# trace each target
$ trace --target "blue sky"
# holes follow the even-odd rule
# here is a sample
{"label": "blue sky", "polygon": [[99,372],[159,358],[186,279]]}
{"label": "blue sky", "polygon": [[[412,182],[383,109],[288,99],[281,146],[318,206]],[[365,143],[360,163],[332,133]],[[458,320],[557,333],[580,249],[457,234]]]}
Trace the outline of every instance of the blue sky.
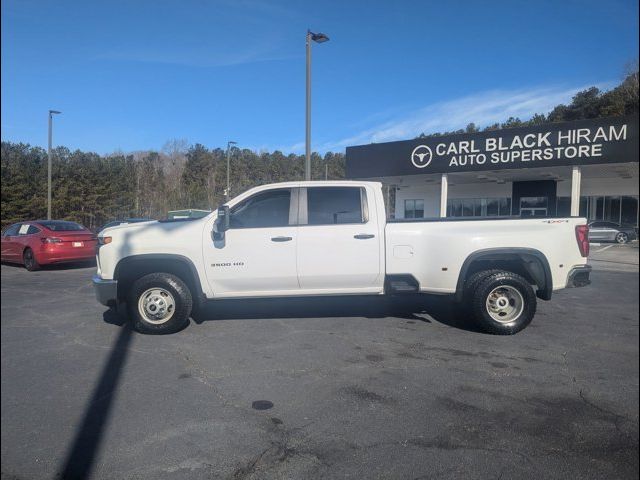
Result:
{"label": "blue sky", "polygon": [[98,153],[159,149],[170,139],[181,138],[210,147],[224,147],[228,139],[238,141],[241,147],[299,153],[304,150],[305,55],[304,38],[307,28],[326,33],[331,41],[313,47],[313,149],[319,151],[343,151],[347,145],[411,138],[419,133],[460,128],[473,121],[482,126],[514,116],[526,117],[568,100],[579,89],[593,85],[608,88],[622,80],[626,64],[638,58],[638,2],[625,0],[589,1],[343,1],[288,2],[259,0],[69,1],[2,0],[2,92],[1,115],[2,139],[46,146],[47,109],[58,109],[64,113],[55,119],[55,143]]}

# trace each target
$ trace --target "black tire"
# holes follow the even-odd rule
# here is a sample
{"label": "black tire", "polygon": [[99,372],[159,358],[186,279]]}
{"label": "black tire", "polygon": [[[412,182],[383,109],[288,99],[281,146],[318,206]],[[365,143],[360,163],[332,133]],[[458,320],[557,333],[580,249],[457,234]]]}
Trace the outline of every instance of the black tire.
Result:
{"label": "black tire", "polygon": [[463,301],[455,305],[455,315],[461,320],[466,320],[473,316],[471,305],[471,300],[476,289],[480,282],[490,275],[501,272],[501,270],[495,269],[479,271],[473,274],[465,281],[463,289],[464,292],[463,297]]}
{"label": "black tire", "polygon": [[[131,287],[128,300],[129,320],[136,331],[147,334],[167,334],[176,332],[184,328],[188,323],[193,304],[191,292],[185,283],[177,276],[166,273],[151,273],[136,280]],[[150,317],[148,309],[153,308],[156,303],[155,298],[159,302],[165,301],[166,306],[173,304],[173,308],[167,309],[167,314],[169,318],[165,321],[161,315],[156,320]],[[149,304],[145,310],[145,303]],[[145,299],[140,299],[144,295]]]}
{"label": "black tire", "polygon": [[465,298],[470,298],[478,287],[479,283],[487,277],[494,274],[502,272],[502,270],[496,269],[491,269],[477,272],[470,276],[468,280],[465,283],[464,290],[465,294]]}
{"label": "black tire", "polygon": [[[512,335],[522,330],[529,325],[535,315],[537,304],[537,300],[534,290],[527,280],[521,276],[511,272],[504,271],[492,272],[477,282],[474,291],[470,292],[469,298],[471,314],[478,325],[486,332],[499,335]],[[490,313],[488,303],[490,294],[494,300],[504,303],[505,309]],[[497,320],[497,317],[504,315],[504,319]]]}
{"label": "black tire", "polygon": [[23,263],[27,271],[38,271],[41,267],[36,258],[34,253],[31,248],[26,248],[23,253]]}
{"label": "black tire", "polygon": [[616,242],[620,244],[624,244],[628,243],[629,239],[629,237],[627,233],[623,232],[619,232],[616,236],[615,238]]}

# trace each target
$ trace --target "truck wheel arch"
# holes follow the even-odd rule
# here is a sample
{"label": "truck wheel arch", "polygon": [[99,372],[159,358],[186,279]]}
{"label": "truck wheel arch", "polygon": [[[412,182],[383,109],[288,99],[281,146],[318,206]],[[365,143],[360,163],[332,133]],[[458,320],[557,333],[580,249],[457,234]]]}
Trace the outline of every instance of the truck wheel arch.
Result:
{"label": "truck wheel arch", "polygon": [[480,270],[500,268],[520,274],[538,287],[536,295],[543,300],[551,300],[553,285],[552,273],[546,256],[538,250],[527,248],[491,248],[473,252],[464,261],[459,274],[455,295],[456,301],[462,301],[465,289],[465,282],[472,275]]}
{"label": "truck wheel arch", "polygon": [[199,299],[203,299],[204,295],[197,270],[193,262],[189,258],[182,255],[174,254],[139,254],[122,258],[116,265],[113,278],[118,281],[118,299],[125,299],[129,288],[135,280],[149,273],[160,273],[160,272],[173,274],[181,278],[187,285],[191,291],[194,303],[198,302]]}

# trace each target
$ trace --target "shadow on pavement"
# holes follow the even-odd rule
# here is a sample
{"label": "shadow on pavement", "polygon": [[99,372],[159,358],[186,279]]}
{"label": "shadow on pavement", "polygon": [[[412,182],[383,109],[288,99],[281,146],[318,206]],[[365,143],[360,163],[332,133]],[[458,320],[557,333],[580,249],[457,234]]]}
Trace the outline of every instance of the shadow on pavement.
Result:
{"label": "shadow on pavement", "polygon": [[[96,267],[96,262],[94,258],[93,260],[73,262],[57,263],[42,265],[40,267],[41,271],[64,270],[69,270]],[[17,263],[12,263],[3,261],[0,263],[4,266],[20,269],[26,270],[23,264]]]}
{"label": "shadow on pavement", "polygon": [[203,304],[194,315],[194,321],[199,324],[206,321],[225,320],[258,319],[291,318],[345,317],[363,317],[373,319],[391,317],[414,320],[426,323],[436,322],[467,331],[481,332],[468,318],[464,311],[447,298],[423,295],[408,295],[395,297],[377,296],[358,296],[246,299],[216,300]]}
{"label": "shadow on pavement", "polygon": [[[65,459],[58,478],[67,479],[83,479],[89,477],[98,452],[114,399],[117,392],[120,379],[128,354],[133,331],[126,325],[120,330],[112,347],[108,358],[98,378],[97,384],[89,401],[80,424]],[[105,312],[105,317],[112,314]]]}
{"label": "shadow on pavement", "polygon": [[[261,320],[295,318],[365,317],[371,319],[380,319],[390,317],[411,320],[428,324],[435,322],[466,331],[483,333],[467,315],[465,311],[446,297],[423,295],[405,295],[396,297],[374,296],[299,297],[252,299],[230,299],[210,301],[201,305],[192,312],[192,318],[197,325],[210,321],[227,320]],[[121,327],[126,324],[126,317],[112,308],[104,313],[103,320],[107,323]]]}

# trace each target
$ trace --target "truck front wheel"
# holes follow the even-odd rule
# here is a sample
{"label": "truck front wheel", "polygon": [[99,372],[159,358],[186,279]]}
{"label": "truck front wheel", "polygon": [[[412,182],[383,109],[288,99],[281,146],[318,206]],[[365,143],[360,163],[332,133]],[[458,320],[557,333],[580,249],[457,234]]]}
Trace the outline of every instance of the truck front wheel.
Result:
{"label": "truck front wheel", "polygon": [[188,323],[192,307],[192,295],[186,284],[177,276],[166,273],[152,273],[137,279],[132,285],[128,301],[129,315],[133,328],[141,333],[152,334],[165,334],[175,332],[185,327]]}
{"label": "truck front wheel", "polygon": [[537,302],[535,292],[527,280],[521,276],[511,272],[505,271],[497,272],[493,271],[476,283],[473,291],[469,292],[470,296],[471,310],[473,317],[482,328],[490,333],[501,335],[509,335],[514,334],[525,328],[532,320],[536,312]]}

